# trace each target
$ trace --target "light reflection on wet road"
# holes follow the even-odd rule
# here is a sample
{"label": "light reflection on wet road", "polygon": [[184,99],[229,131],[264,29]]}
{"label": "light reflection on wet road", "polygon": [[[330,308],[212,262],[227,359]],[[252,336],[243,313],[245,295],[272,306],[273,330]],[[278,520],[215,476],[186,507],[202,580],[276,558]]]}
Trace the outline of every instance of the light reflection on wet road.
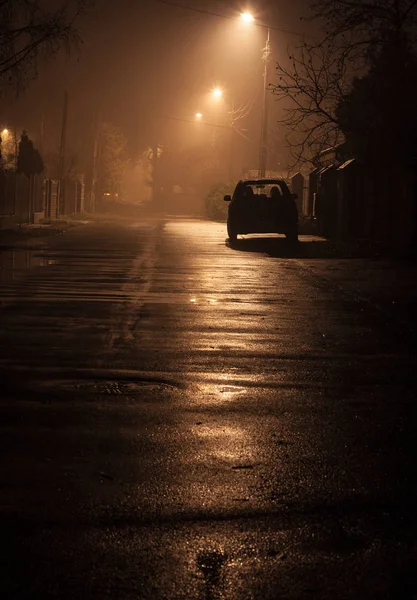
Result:
{"label": "light reflection on wet road", "polygon": [[[224,225],[188,219],[168,219],[162,227],[155,220],[139,225],[90,225],[53,240],[32,259],[40,261],[16,282],[10,276],[1,288],[0,355],[3,382],[1,447],[5,459],[1,468],[0,515],[5,533],[1,548],[5,597],[16,598],[38,589],[42,598],[355,598],[404,597],[415,583],[411,570],[414,543],[408,538],[416,485],[410,474],[414,413],[415,365],[408,338],[381,320],[381,316],[310,272],[305,262],[277,250],[276,256],[226,246]],[[18,577],[10,565],[21,560]]]}

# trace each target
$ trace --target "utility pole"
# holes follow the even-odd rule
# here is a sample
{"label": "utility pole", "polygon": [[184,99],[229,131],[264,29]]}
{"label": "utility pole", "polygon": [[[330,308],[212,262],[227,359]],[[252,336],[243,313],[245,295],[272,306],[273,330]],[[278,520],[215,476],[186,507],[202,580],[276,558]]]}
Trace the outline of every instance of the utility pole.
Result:
{"label": "utility pole", "polygon": [[63,187],[64,164],[65,156],[66,134],[67,130],[68,102],[68,92],[65,90],[64,99],[62,120],[61,135],[60,145],[59,160],[58,176],[59,188],[59,195],[57,209],[57,217],[63,208],[62,204],[64,198]]}
{"label": "utility pole", "polygon": [[92,173],[91,185],[90,196],[90,208],[91,212],[95,212],[96,206],[96,191],[98,175],[98,162],[99,148],[100,126],[100,115],[98,114],[96,118],[95,128],[94,135],[93,156]]}
{"label": "utility pole", "polygon": [[266,44],[264,49],[262,58],[264,62],[263,85],[264,86],[263,93],[263,104],[261,128],[260,150],[259,159],[259,177],[265,177],[266,172],[267,154],[268,119],[268,66],[271,55],[270,36],[270,29],[268,26]]}
{"label": "utility pole", "polygon": [[15,163],[14,165],[16,173],[17,171],[18,160],[19,148],[19,144],[17,130],[16,124],[14,122],[13,128],[14,134],[13,132],[14,137],[14,141],[15,159]]}
{"label": "utility pole", "polygon": [[44,144],[45,124],[45,106],[42,110],[41,116],[40,127],[39,150],[42,156],[44,149]]}
{"label": "utility pole", "polygon": [[235,133],[234,129],[235,125],[235,104],[233,98],[232,103],[231,112],[230,135],[230,145],[229,168],[229,181],[232,182],[233,180],[233,176],[234,154],[234,143]]}

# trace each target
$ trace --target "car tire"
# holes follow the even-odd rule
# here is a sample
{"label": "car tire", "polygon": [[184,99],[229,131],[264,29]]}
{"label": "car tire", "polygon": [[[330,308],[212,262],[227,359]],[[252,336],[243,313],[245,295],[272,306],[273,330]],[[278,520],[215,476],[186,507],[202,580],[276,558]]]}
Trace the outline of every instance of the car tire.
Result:
{"label": "car tire", "polygon": [[236,242],[237,238],[237,234],[238,235],[236,230],[228,221],[227,226],[227,231],[230,242]]}
{"label": "car tire", "polygon": [[287,229],[285,233],[286,240],[290,243],[297,243],[298,241],[298,229],[297,225],[296,225]]}

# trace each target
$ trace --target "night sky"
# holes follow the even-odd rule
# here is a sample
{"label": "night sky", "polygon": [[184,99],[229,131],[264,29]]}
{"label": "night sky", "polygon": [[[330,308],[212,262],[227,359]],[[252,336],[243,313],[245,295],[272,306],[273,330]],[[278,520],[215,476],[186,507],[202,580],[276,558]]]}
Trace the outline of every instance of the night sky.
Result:
{"label": "night sky", "polygon": [[[95,114],[120,126],[127,135],[132,154],[147,147],[153,140],[181,133],[181,123],[163,117],[190,119],[198,109],[209,115],[208,94],[214,85],[220,85],[225,91],[224,103],[226,108],[233,100],[237,106],[250,102],[253,108],[247,123],[248,135],[256,136],[262,92],[262,74],[261,51],[265,41],[266,29],[259,27],[242,28],[241,22],[232,19],[243,10],[250,10],[259,20],[281,30],[272,32],[273,59],[287,55],[287,46],[302,39],[287,32],[303,32],[307,26],[299,17],[308,15],[307,0],[294,0],[290,3],[267,1],[244,5],[234,1],[185,0],[178,3],[231,17],[225,18],[169,5],[155,0],[99,0],[95,9],[78,24],[83,43],[72,50],[71,57],[59,56],[52,62],[40,65],[38,79],[28,83],[26,91],[17,100],[4,97],[2,106],[3,120],[15,122],[17,129],[27,128],[35,140],[38,136],[43,113],[46,144],[55,145],[59,136],[63,92],[66,88],[69,93],[69,111],[68,144],[76,149],[83,141],[84,135],[91,127]],[[272,119],[276,118],[279,107],[272,106]]]}

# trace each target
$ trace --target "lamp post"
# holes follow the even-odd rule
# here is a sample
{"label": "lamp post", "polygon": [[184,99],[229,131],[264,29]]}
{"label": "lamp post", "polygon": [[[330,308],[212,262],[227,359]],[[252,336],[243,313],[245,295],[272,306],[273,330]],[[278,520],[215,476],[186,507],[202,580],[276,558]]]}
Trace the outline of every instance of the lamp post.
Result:
{"label": "lamp post", "polygon": [[234,150],[235,128],[235,107],[234,100],[232,100],[231,112],[230,131],[230,144],[229,167],[229,181],[233,181],[233,168]]}
{"label": "lamp post", "polygon": [[[267,27],[267,34],[266,43],[262,55],[262,60],[264,64],[263,71],[263,99],[261,125],[261,129],[259,155],[259,160],[258,177],[265,177],[266,173],[267,153],[268,121],[268,95],[267,91],[268,81],[269,63],[271,56],[270,33],[270,27]],[[255,19],[251,13],[246,12],[241,14],[241,20],[246,24],[254,23]]]}
{"label": "lamp post", "polygon": [[267,153],[268,122],[268,67],[271,54],[270,39],[270,29],[268,26],[266,44],[263,53],[262,59],[264,63],[263,82],[263,103],[261,127],[260,151],[259,158],[259,177],[265,177],[266,173]]}

